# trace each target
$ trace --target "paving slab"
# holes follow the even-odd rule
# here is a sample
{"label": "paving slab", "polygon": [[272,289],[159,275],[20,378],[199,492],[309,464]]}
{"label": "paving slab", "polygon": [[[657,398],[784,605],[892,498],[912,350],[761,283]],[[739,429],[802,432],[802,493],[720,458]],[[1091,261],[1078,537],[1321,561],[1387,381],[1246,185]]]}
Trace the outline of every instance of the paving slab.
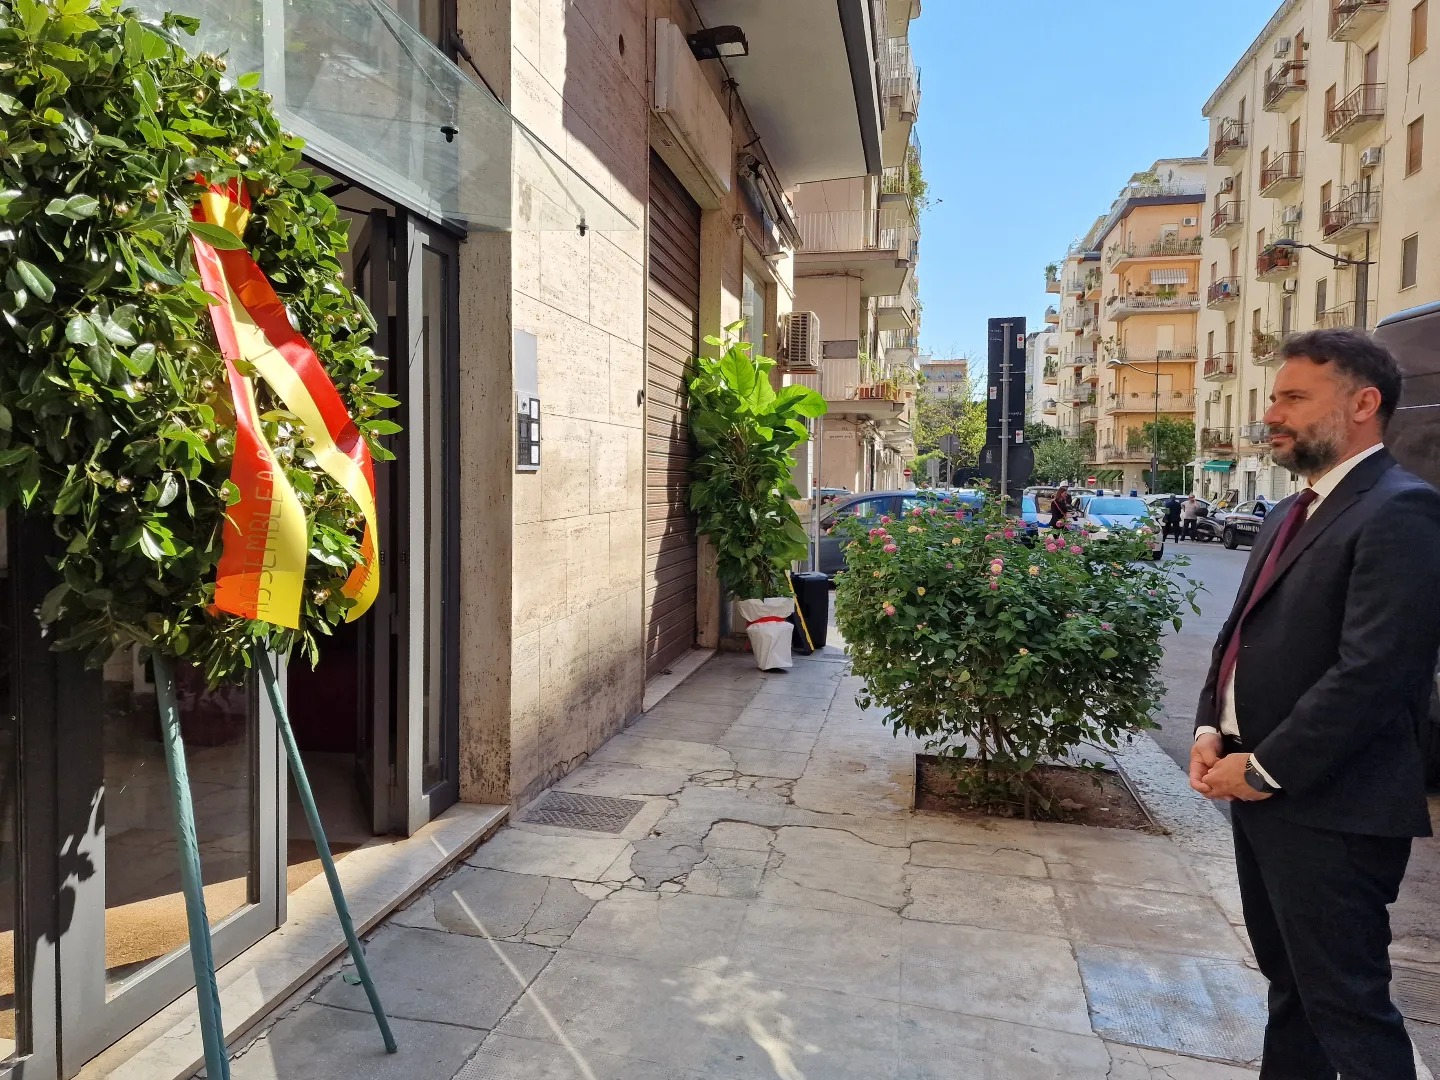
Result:
{"label": "paving slab", "polygon": [[808,755],[813,750],[817,737],[817,733],[782,729],[764,726],[750,726],[738,722],[716,737],[716,743],[732,751],[739,749],[749,749],[779,751]]}
{"label": "paving slab", "polygon": [[237,1052],[231,1064],[231,1080],[410,1080],[453,1077],[478,1048],[485,1033],[452,1025],[392,1019],[391,1026],[400,1050],[395,1055],[386,1054],[372,1015],[306,1003],[287,1014]]}
{"label": "paving slab", "polygon": [[671,768],[650,768],[627,764],[590,762],[577,769],[555,785],[554,790],[591,794],[606,797],[655,797],[676,795],[683,789],[691,774],[686,770]]}
{"label": "paving slab", "polygon": [[1266,1013],[1266,980],[1255,971],[1239,963],[1180,954],[1080,945],[1075,952],[1091,1005],[1095,1030],[1109,1040],[1239,1064],[1259,1061]]}
{"label": "paving slab", "polygon": [[522,874],[597,882],[603,880],[606,872],[630,847],[629,842],[615,837],[566,835],[530,832],[507,828],[465,860],[471,866]]}
{"label": "paving slab", "polygon": [[595,901],[581,892],[573,881],[466,867],[440,881],[414,903],[393,917],[394,924],[475,936],[489,936],[501,940],[521,940],[548,947],[557,947],[564,943],[592,908]]}
{"label": "paving slab", "polygon": [[907,1005],[901,1007],[899,1080],[1099,1080],[1107,1080],[1112,1059],[1099,1038],[989,1019],[969,1018],[962,1024],[953,1013]]}
{"label": "paving slab", "polygon": [[570,939],[569,949],[629,958],[676,969],[683,967],[720,968],[733,960],[748,906],[743,901],[720,897],[684,894],[663,894],[625,889],[598,903]]}
{"label": "paving slab", "polygon": [[1065,928],[1060,916],[1052,882],[945,868],[912,867],[907,871],[911,901],[902,913],[905,917],[928,922],[959,924],[991,929],[1065,937]]}
{"label": "paving slab", "polygon": [[1128,888],[1198,894],[1202,892],[1200,885],[1187,869],[1186,860],[1175,845],[1164,839],[1116,830],[1065,827],[1048,835],[1042,834],[1045,844],[1045,858],[1054,879]]}
{"label": "paving slab", "polygon": [[986,844],[921,841],[910,846],[911,866],[960,869],[987,873],[1038,878],[1046,878],[1049,874],[1045,859],[1022,849],[997,843]]}
{"label": "paving slab", "polygon": [[658,714],[653,712],[639,718],[625,729],[626,734],[644,738],[669,739],[715,745],[719,743],[731,726],[722,721],[706,722],[672,714]]}
{"label": "paving slab", "polygon": [[900,1002],[970,1016],[979,1016],[1086,1035],[1092,1034],[1083,983],[1069,942],[1048,936],[903,920],[900,931],[902,980]]}
{"label": "paving slab", "polygon": [[560,1045],[492,1033],[453,1080],[607,1080],[735,1080],[733,1074],[712,1073],[708,1075],[634,1058],[621,1058],[591,1051],[583,1056]]}
{"label": "paving slab", "polygon": [[1252,1069],[1191,1058],[1186,1058],[1146,1048],[1106,1043],[1113,1062],[1112,1080],[1255,1080],[1259,1073]]}
{"label": "paving slab", "polygon": [[[366,957],[389,1015],[399,1018],[449,1024],[487,1030],[494,1026],[554,955],[549,950],[525,943],[492,941],[463,935],[392,925],[379,930],[366,945]],[[312,997],[316,1003],[370,1014],[370,1007],[363,988],[338,974],[331,977]],[[347,963],[342,972],[354,971]]]}
{"label": "paving slab", "polygon": [[788,906],[779,908],[762,903],[749,905],[738,941],[732,969],[754,974],[763,981],[790,984],[893,1001],[900,1000],[903,921],[897,917],[839,913]]}
{"label": "paving slab", "polygon": [[734,758],[720,747],[688,741],[656,738],[641,738],[630,734],[622,733],[613,737],[591,756],[592,761],[635,765],[652,768],[677,768],[689,770],[693,774],[709,770],[734,769]]}
{"label": "paving slab", "polygon": [[769,852],[714,846],[707,841],[705,848],[705,859],[685,876],[684,891],[688,893],[750,900],[759,897],[765,872],[774,857]]}
{"label": "paving slab", "polygon": [[1209,897],[1127,888],[1055,882],[1055,894],[1070,935],[1077,943],[1181,953],[1193,956],[1243,961],[1247,955],[1232,927]]}

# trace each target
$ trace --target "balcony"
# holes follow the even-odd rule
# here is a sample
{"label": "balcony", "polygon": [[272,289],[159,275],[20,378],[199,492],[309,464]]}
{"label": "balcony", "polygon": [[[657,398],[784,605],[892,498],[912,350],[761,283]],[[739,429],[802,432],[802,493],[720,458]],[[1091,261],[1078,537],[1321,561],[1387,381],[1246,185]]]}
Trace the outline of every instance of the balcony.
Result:
{"label": "balcony", "polygon": [[1042,414],[1054,416],[1057,411],[1057,403],[1055,399],[1051,398],[1043,401],[1042,406]]}
{"label": "balcony", "polygon": [[1198,311],[1200,306],[1199,295],[1195,292],[1190,292],[1167,294],[1162,292],[1154,295],[1143,295],[1139,294],[1111,298],[1109,317],[1117,323],[1138,315],[1169,314]]}
{"label": "balcony", "polygon": [[1241,158],[1248,143],[1248,125],[1234,118],[1221,119],[1212,150],[1212,163],[1219,165],[1228,164]]}
{"label": "balcony", "polygon": [[796,215],[802,244],[796,256],[796,276],[843,274],[860,277],[862,294],[868,296],[896,294],[903,288],[916,257],[917,233],[912,215],[907,207],[889,207],[870,211],[858,210],[814,212]]}
{"label": "balcony", "polygon": [[1052,334],[1046,337],[1044,349],[1046,354],[1054,355],[1058,355],[1059,351],[1059,343],[1058,338]]}
{"label": "balcony", "polygon": [[1058,276],[1054,276],[1047,274],[1045,282],[1046,293],[1061,294],[1064,292],[1062,283]]}
{"label": "balcony", "polygon": [[917,119],[921,96],[919,72],[915,64],[909,43],[904,38],[890,38],[882,61],[881,88],[886,120],[882,134],[882,150],[885,163],[897,164],[903,161],[909,141],[911,129]]}
{"label": "balcony", "polygon": [[1238,302],[1240,298],[1241,286],[1241,279],[1237,277],[1226,277],[1215,280],[1207,289],[1207,306],[1213,309],[1221,308]]}
{"label": "balcony", "polygon": [[1234,437],[1232,428],[1202,428],[1200,434],[1200,445],[1205,450],[1232,449],[1234,445]]}
{"label": "balcony", "polygon": [[1323,311],[1318,314],[1316,320],[1317,328],[1326,329],[1333,329],[1358,326],[1373,327],[1373,302],[1366,304],[1365,317],[1362,323],[1360,310],[1355,301],[1349,301]]}
{"label": "balcony", "polygon": [[1119,347],[1115,350],[1115,359],[1122,362],[1142,366],[1160,363],[1172,363],[1193,360],[1197,358],[1198,351],[1195,345],[1183,345],[1153,352],[1136,353],[1123,346]]}
{"label": "balcony", "polygon": [[1296,271],[1299,255],[1299,248],[1270,245],[1259,253],[1256,264],[1256,276],[1262,280],[1277,280],[1293,276]]}
{"label": "balcony", "polygon": [[1062,397],[1068,400],[1071,405],[1077,408],[1084,405],[1093,405],[1097,400],[1097,395],[1095,389],[1083,383],[1077,382],[1069,385]]}
{"label": "balcony", "polygon": [[1253,446],[1261,446],[1268,445],[1270,441],[1270,435],[1268,425],[1263,422],[1253,422],[1241,426],[1239,430],[1241,439]]}
{"label": "balcony", "polygon": [[1077,380],[1088,384],[1098,383],[1099,373],[1098,367],[1093,358],[1083,358],[1081,363],[1077,364],[1078,369]]}
{"label": "balcony", "polygon": [[1380,211],[1380,191],[1371,189],[1362,189],[1343,193],[1338,200],[1322,210],[1322,234],[1327,241],[1341,242],[1360,236],[1377,228]]}
{"label": "balcony", "polygon": [[1260,193],[1264,198],[1280,198],[1287,195],[1301,184],[1303,179],[1304,151],[1288,151],[1274,157],[1260,173]]}
{"label": "balcony", "polygon": [[912,172],[908,164],[886,166],[882,171],[879,190],[881,207],[912,208],[915,195]]}
{"label": "balcony", "polygon": [[1221,382],[1234,378],[1236,373],[1236,354],[1232,352],[1224,352],[1207,357],[1204,362],[1202,376],[1206,381]]}
{"label": "balcony", "polygon": [[797,376],[795,381],[817,391],[827,400],[829,415],[860,417],[876,420],[903,418],[911,407],[908,388],[901,385],[898,379],[885,378],[884,365],[863,364],[857,359],[825,359],[818,374]]}
{"label": "balcony", "polygon": [[1098,421],[1098,411],[1097,406],[1093,401],[1082,405],[1078,408],[1078,418],[1081,423],[1092,423]]}
{"label": "balcony", "polygon": [[898,330],[905,331],[914,329],[918,322],[918,310],[912,289],[907,284],[899,293],[887,296],[879,296],[875,298],[875,310],[876,326],[880,331]]}
{"label": "balcony", "polygon": [[1281,355],[1282,336],[1272,332],[1263,332],[1256,334],[1252,334],[1251,347],[1251,358],[1256,365],[1267,366],[1273,365],[1283,362]]}
{"label": "balcony", "polygon": [[1240,199],[1230,199],[1218,205],[1211,215],[1210,232],[1211,237],[1219,237],[1229,235],[1243,226],[1242,203]]}
{"label": "balcony", "polygon": [[1263,99],[1265,112],[1280,112],[1286,107],[1292,98],[1304,92],[1307,86],[1306,77],[1306,61],[1299,59],[1284,62],[1266,84]]}
{"label": "balcony", "polygon": [[1058,310],[1053,306],[1049,306],[1044,313],[1044,323],[1058,326],[1060,321],[1060,316]]}
{"label": "balcony", "polygon": [[1386,108],[1386,83],[1367,83],[1359,85],[1328,111],[1325,120],[1325,138],[1332,143],[1349,143],[1358,141],[1369,133],[1372,128],[1383,122]]}
{"label": "balcony", "polygon": [[1149,461],[1149,446],[1124,447],[1111,444],[1105,444],[1099,447],[1097,458],[1100,462],[1108,463]]}
{"label": "balcony", "polygon": [[1054,359],[1050,359],[1045,362],[1043,373],[1043,382],[1048,385],[1058,385],[1058,361]]}
{"label": "balcony", "polygon": [[1086,291],[1083,277],[1077,275],[1069,278],[1064,282],[1063,291],[1064,295],[1073,296],[1081,296]]}
{"label": "balcony", "polygon": [[1119,270],[1127,263],[1136,261],[1163,260],[1174,258],[1192,258],[1202,253],[1203,239],[1199,237],[1186,238],[1172,237],[1163,237],[1144,244],[1125,247],[1114,245],[1107,251],[1107,264],[1110,270]]}
{"label": "balcony", "polygon": [[1331,9],[1329,36],[1333,41],[1352,41],[1361,36],[1384,15],[1388,7],[1388,0],[1336,0]]}

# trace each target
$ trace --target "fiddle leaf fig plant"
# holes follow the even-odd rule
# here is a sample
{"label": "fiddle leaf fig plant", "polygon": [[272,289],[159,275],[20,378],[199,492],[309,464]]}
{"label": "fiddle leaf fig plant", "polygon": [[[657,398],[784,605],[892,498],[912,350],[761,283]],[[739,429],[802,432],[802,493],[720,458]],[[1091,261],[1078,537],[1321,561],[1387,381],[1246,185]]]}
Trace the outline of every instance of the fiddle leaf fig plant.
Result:
{"label": "fiddle leaf fig plant", "polygon": [[768,376],[776,361],[753,354],[752,346],[736,339],[739,323],[727,328],[726,339],[710,337],[707,342],[723,352],[716,358],[700,357],[689,388],[691,430],[698,448],[689,495],[691,509],[697,516],[697,532],[708,537],[716,549],[718,580],[739,600],[789,595],[784,579],[791,562],[806,557],[808,538],[790,501],[799,497],[792,480],[795,461],[792,451],[809,437],[806,420],[826,413],[825,400],[816,392],[798,384],[774,391]]}
{"label": "fiddle leaf fig plant", "polygon": [[315,659],[319,640],[344,618],[348,603],[340,588],[359,559],[363,521],[346,492],[318,467],[302,426],[257,378],[258,409],[265,435],[305,506],[310,545],[300,629],[293,631],[211,610],[224,517],[238,495],[229,479],[235,438],[233,406],[192,252],[192,232],[218,248],[243,246],[231,233],[192,221],[192,211],[206,184],[241,180],[254,207],[243,241],[316,352],[375,458],[389,458],[377,438],[399,429],[382,414],[399,403],[376,390],[381,371],[369,343],[375,321],[342,279],[348,228],[317,175],[302,166],[302,140],[282,129],[255,74],[227,75],[224,57],[187,52],[186,38],[199,24],[178,14],[147,22],[115,0],[13,0],[0,5],[0,509],[45,519],[53,532],[56,584],[37,613],[59,649],[84,650],[93,663],[126,646],[189,659],[214,683],[241,675],[255,645],[286,653],[298,644]]}

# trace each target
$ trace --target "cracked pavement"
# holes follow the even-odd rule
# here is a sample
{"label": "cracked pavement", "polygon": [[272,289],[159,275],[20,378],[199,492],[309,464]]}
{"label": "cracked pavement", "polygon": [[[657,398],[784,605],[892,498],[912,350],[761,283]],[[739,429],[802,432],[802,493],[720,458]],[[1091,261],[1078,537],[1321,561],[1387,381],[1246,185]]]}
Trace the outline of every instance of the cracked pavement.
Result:
{"label": "cracked pavement", "polygon": [[[719,655],[557,785],[556,790],[636,801],[638,813],[619,834],[524,823],[524,814],[372,934],[366,951],[402,1047],[394,1058],[382,1055],[363,994],[339,966],[268,1021],[235,1060],[234,1080],[400,1077],[416,1080],[916,1080],[991,1077],[1006,1080],[1242,1080],[1259,1052],[1264,990],[1224,889],[1223,860],[1199,807],[1177,810],[1176,839],[1124,831],[950,816],[912,811],[915,742],[892,735],[876,712],[859,709],[842,656],[832,648],[782,674],[760,674],[749,656]],[[1160,787],[1142,748],[1121,756],[1125,769]]]}

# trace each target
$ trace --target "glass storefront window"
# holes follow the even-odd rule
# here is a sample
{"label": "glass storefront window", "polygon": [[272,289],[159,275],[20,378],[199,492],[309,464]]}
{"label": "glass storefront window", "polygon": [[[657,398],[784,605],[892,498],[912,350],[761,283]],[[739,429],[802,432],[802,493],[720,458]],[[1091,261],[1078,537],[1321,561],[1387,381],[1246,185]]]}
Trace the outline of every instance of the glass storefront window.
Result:
{"label": "glass storefront window", "polygon": [[744,321],[740,339],[753,345],[757,353],[764,353],[764,337],[766,322],[765,297],[764,285],[746,269],[743,274],[743,281],[741,303],[741,317]]}
{"label": "glass storefront window", "polygon": [[[148,667],[128,650],[115,655],[103,670],[104,796],[102,818],[105,901],[105,978],[107,999],[115,997],[150,965],[187,945],[187,924],[179,874],[179,859],[154,687]],[[258,900],[257,864],[258,856],[255,768],[256,700],[251,685],[209,690],[198,670],[180,665],[175,675],[194,804],[206,902],[212,928]]]}

